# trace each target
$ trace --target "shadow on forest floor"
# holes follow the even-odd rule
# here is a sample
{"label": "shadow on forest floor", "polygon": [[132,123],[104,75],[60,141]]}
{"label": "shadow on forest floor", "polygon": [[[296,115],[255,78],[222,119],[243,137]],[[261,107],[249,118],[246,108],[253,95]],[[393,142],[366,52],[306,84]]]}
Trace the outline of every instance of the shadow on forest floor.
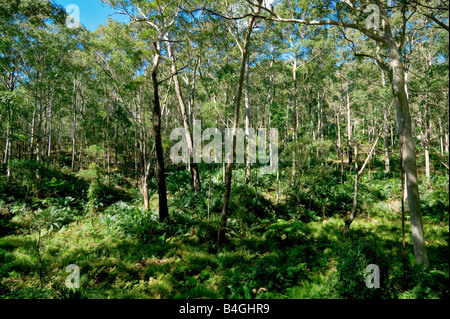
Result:
{"label": "shadow on forest floor", "polygon": [[[78,293],[79,298],[340,298],[334,286],[339,279],[337,270],[349,243],[364,240],[376,248],[389,253],[388,273],[391,278],[393,297],[402,297],[405,292],[425,284],[440,291],[435,296],[448,296],[448,287],[442,279],[448,278],[448,238],[448,230],[427,225],[429,236],[428,252],[434,273],[425,283],[419,279],[411,266],[412,247],[409,233],[407,234],[408,270],[409,285],[401,282],[402,274],[401,234],[399,222],[391,223],[362,218],[355,220],[347,239],[342,238],[342,220],[332,218],[324,221],[307,223],[291,220],[268,223],[255,232],[245,231],[230,237],[228,243],[216,250],[210,241],[199,237],[193,228],[182,234],[157,233],[147,241],[125,235],[118,231],[107,227],[98,220],[76,222],[61,231],[42,236],[42,267],[38,261],[34,235],[22,236],[10,235],[0,239],[1,267],[1,292],[4,298],[25,298],[29,297],[60,298],[71,296],[63,282],[67,275],[64,270],[67,265],[74,264],[80,266],[81,288]],[[44,289],[39,291],[39,268],[44,272]],[[420,297],[424,292],[411,291],[409,297]]]}

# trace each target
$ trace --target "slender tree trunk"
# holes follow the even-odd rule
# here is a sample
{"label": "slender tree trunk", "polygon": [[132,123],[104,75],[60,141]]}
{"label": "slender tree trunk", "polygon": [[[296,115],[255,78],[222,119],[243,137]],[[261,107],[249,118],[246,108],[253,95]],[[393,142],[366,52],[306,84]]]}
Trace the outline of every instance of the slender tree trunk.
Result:
{"label": "slender tree trunk", "polygon": [[318,131],[317,135],[322,139],[324,138],[324,128],[323,109],[323,103],[321,103],[320,96],[320,92],[318,92],[318,97],[317,95],[318,101]]}
{"label": "slender tree trunk", "polygon": [[9,180],[11,174],[10,170],[11,152],[12,127],[13,113],[12,107],[11,106],[9,102],[8,103],[7,107],[8,111],[7,128],[6,133],[6,141],[4,159],[4,164],[6,164],[7,172],[6,170],[7,179]]}
{"label": "slender tree trunk", "polygon": [[[279,165],[276,165],[276,204],[280,203],[279,202],[280,196],[280,192],[279,175]],[[271,127],[271,112],[269,112],[269,127]],[[270,152],[270,158],[272,158],[272,147],[269,148]]]}
{"label": "slender tree trunk", "polygon": [[349,84],[347,80],[346,98],[347,110],[347,128],[348,146],[348,150],[349,166],[351,171],[353,161],[352,160],[353,149],[352,148],[352,135],[351,116],[350,103],[349,88]]}
{"label": "slender tree trunk", "polygon": [[395,138],[394,133],[394,129],[393,125],[390,125],[390,135],[391,143],[392,147],[394,144],[394,140]]}
{"label": "slender tree trunk", "polygon": [[286,103],[286,115],[285,128],[285,132],[284,143],[285,147],[287,146],[289,139],[289,109],[289,105],[290,104]]}
{"label": "slender tree trunk", "polygon": [[4,162],[2,163],[6,164],[7,168],[7,175],[9,178],[9,164],[11,156],[11,125],[9,121],[8,120],[7,127],[6,136],[6,140],[4,156]]}
{"label": "slender tree trunk", "polygon": [[149,158],[149,159],[144,168],[144,173],[141,177],[142,192],[143,196],[144,204],[144,210],[148,210],[149,208],[150,203],[149,199],[148,182],[149,177],[151,168],[151,159],[152,153],[151,151]]}
{"label": "slender tree trunk", "polygon": [[53,111],[52,102],[50,102],[50,108],[49,113],[50,111],[49,131],[48,137],[47,152],[47,158],[50,158],[51,154],[52,141],[53,125],[52,126],[53,118]]}
{"label": "slender tree trunk", "polygon": [[364,163],[359,171],[358,170],[358,145],[359,144],[355,143],[355,174],[354,191],[353,204],[351,212],[345,221],[344,232],[344,236],[347,236],[350,226],[356,216],[357,208],[358,185],[359,177],[363,172],[365,167],[370,161],[370,159],[375,149],[379,139],[379,136],[377,136],[375,141]]}
{"label": "slender tree trunk", "polygon": [[138,185],[138,161],[137,157],[138,157],[137,153],[138,147],[137,130],[136,128],[134,131],[134,166],[135,182],[135,186],[137,189]]}
{"label": "slender tree trunk", "polygon": [[[386,104],[387,103],[384,103],[383,112],[383,141],[385,152],[385,170],[386,172],[390,172],[390,156],[389,141],[388,137],[389,133],[388,124],[388,108]],[[386,84],[386,75],[384,70],[381,71],[382,79],[382,87],[384,88]]]}
{"label": "slender tree trunk", "polygon": [[192,120],[196,119],[195,118],[194,106],[195,104],[195,95],[197,80],[197,70],[198,66],[201,62],[201,58],[200,58],[196,60],[196,61],[193,72],[193,76],[191,90],[190,102],[192,114]]}
{"label": "slender tree trunk", "polygon": [[[324,131],[323,126],[324,128],[323,115],[323,103],[321,103],[320,91],[317,95],[318,105],[318,129],[317,136],[321,139],[325,138],[324,137]],[[318,147],[317,150],[317,157],[323,159],[323,161],[321,164],[322,166],[326,165],[326,157],[321,155],[323,155],[323,151],[322,147]]]}
{"label": "slender tree trunk", "polygon": [[[426,85],[425,100],[424,111],[423,116],[424,114],[423,122],[424,120],[424,134],[422,135],[423,139],[424,152],[425,158],[425,164],[426,180],[427,186],[430,186],[430,159],[429,155],[430,141],[430,135],[431,127],[430,129],[429,110],[429,99],[430,81],[427,77]],[[426,60],[427,66],[430,70],[432,66],[432,58],[431,53],[427,53]]]}
{"label": "slender tree trunk", "polygon": [[155,54],[151,76],[153,87],[153,134],[155,142],[156,157],[155,174],[159,199],[159,221],[164,222],[168,217],[167,193],[165,177],[164,160],[164,156],[162,144],[161,129],[161,112],[158,88],[157,70],[159,65],[160,56],[158,44],[154,43],[154,45],[158,52]]}
{"label": "slender tree trunk", "polygon": [[[188,149],[190,155],[190,169],[192,181],[193,186],[195,191],[201,191],[201,185],[198,167],[197,163],[191,162],[192,157],[194,152],[193,143],[192,137],[190,131],[190,126],[186,109],[181,90],[178,77],[177,72],[175,55],[172,49],[172,45],[170,41],[167,41],[167,47],[168,51],[171,61],[171,71],[174,75],[173,78],[175,89],[175,91],[183,121]],[[170,40],[167,36],[165,40]]]}
{"label": "slender tree trunk", "polygon": [[[449,151],[449,124],[448,119],[449,117],[449,113],[448,109],[446,109],[444,115],[445,113],[444,118],[447,119],[447,121],[445,124],[445,130],[444,138],[445,140],[444,147],[445,145],[444,150],[447,154]],[[445,97],[445,94],[444,95]],[[447,98],[448,100],[448,97]]]}
{"label": "slender tree trunk", "polygon": [[385,152],[385,170],[386,172],[390,172],[390,152],[389,148],[388,129],[388,125],[387,108],[385,104],[383,111],[384,115],[383,132],[383,140]]}
{"label": "slender tree trunk", "polygon": [[296,97],[297,93],[297,79],[296,75],[297,65],[297,60],[295,57],[293,64],[292,76],[293,76],[292,100],[293,112],[292,110],[293,124],[293,139],[292,162],[291,184],[292,185],[294,185],[295,181],[296,169],[296,145],[297,147],[296,140],[297,135],[296,133],[297,125],[296,121],[297,117],[296,103],[297,101]]}
{"label": "slender tree trunk", "polygon": [[41,142],[42,122],[42,100],[40,96],[39,98],[39,105],[38,118],[38,122],[36,128],[36,134],[37,138],[35,143],[36,147],[36,160],[37,162],[41,161]]}
{"label": "slender tree trunk", "polygon": [[250,179],[251,173],[250,144],[248,139],[249,135],[250,121],[250,113],[249,90],[249,78],[250,58],[250,54],[248,54],[246,63],[247,63],[246,73],[245,80],[245,92],[244,96],[245,108],[245,134],[247,138],[247,150],[246,163],[245,178],[244,183],[248,183],[249,179]]}
{"label": "slender tree trunk", "polygon": [[[403,278],[405,282],[406,276],[406,247],[405,224],[405,190],[405,185],[404,180],[405,173],[403,165],[403,156],[402,152],[403,144],[403,134],[401,134],[400,139],[400,159],[401,181],[401,211],[402,233],[402,248],[403,270]],[[406,284],[406,282],[403,283]]]}
{"label": "slender tree trunk", "polygon": [[423,142],[425,159],[425,164],[426,180],[428,187],[430,184],[430,177],[431,179],[430,170],[430,159],[429,155],[430,137],[430,126],[429,117],[428,96],[428,88],[426,94],[425,98],[424,115],[424,130],[425,130],[423,138]]}
{"label": "slender tree trunk", "polygon": [[344,153],[342,148],[341,133],[340,116],[341,118],[341,105],[339,102],[339,107],[338,112],[336,116],[337,120],[337,145],[339,150],[340,158],[341,178],[341,183],[343,183],[344,177]]}
{"label": "slender tree trunk", "polygon": [[[14,106],[11,100],[7,99],[6,104],[7,115],[6,132],[6,137],[4,159],[3,164],[6,164],[6,170],[7,180],[9,180],[11,174],[10,167],[10,163],[12,155],[12,140],[13,134]],[[16,69],[17,68],[13,67],[12,71],[9,75],[8,80],[6,84],[6,88],[8,92],[13,93],[15,89],[17,77],[16,76]],[[21,152],[19,148],[19,153]],[[20,153],[19,157],[20,158]]]}
{"label": "slender tree trunk", "polygon": [[439,132],[440,148],[441,156],[444,156],[444,133],[443,131],[442,120],[440,116],[438,119],[439,128]]}
{"label": "slender tree trunk", "polygon": [[350,226],[354,219],[356,215],[357,205],[358,185],[359,176],[358,171],[358,160],[357,162],[358,154],[358,145],[359,144],[355,143],[355,149],[354,147],[355,157],[355,169],[356,171],[354,181],[354,192],[352,209],[348,218],[345,220],[344,235],[345,238],[348,234],[348,233]]}
{"label": "slender tree trunk", "polygon": [[72,136],[72,150],[71,169],[73,173],[75,170],[75,152],[76,140],[77,120],[77,107],[76,88],[76,82],[74,79],[73,98],[73,117]]}
{"label": "slender tree trunk", "polygon": [[83,152],[82,153],[83,149],[83,139],[81,139],[81,141],[79,149],[78,163],[78,167],[80,168],[84,167],[82,165],[83,156],[82,158]]}
{"label": "slender tree trunk", "polygon": [[[274,88],[275,90],[274,83],[274,70],[273,66],[274,62],[273,47],[272,49],[272,58],[270,62],[269,68],[270,72],[269,83],[269,90],[268,94],[267,103],[269,111],[269,115],[270,113],[271,105],[272,105],[274,97]],[[264,106],[262,118],[262,127],[265,127],[266,108],[266,104],[265,103]]]}
{"label": "slender tree trunk", "polygon": [[143,196],[144,206],[144,210],[147,210],[149,207],[148,182],[149,175],[151,164],[152,157],[153,153],[153,148],[149,154],[147,154],[147,133],[146,128],[145,113],[142,106],[143,102],[141,89],[137,96],[137,117],[140,128],[139,135],[139,145],[140,167],[141,174],[140,183],[140,189]]}
{"label": "slender tree trunk", "polygon": [[[232,161],[227,164],[225,178],[225,190],[221,220],[217,236],[217,246],[219,246],[224,239],[228,218],[228,209],[231,190],[231,181],[232,177],[233,161],[236,148],[236,132],[239,121],[240,106],[245,75],[246,64],[251,35],[256,18],[253,15],[250,19],[244,42],[244,45],[241,52],[242,56],[238,89],[237,93],[232,134]],[[261,6],[262,0],[258,0],[258,4]],[[259,13],[260,9],[257,9],[257,14]]]}
{"label": "slender tree trunk", "polygon": [[107,159],[107,170],[108,184],[110,187],[110,133],[109,135],[110,120],[109,111],[107,117],[106,134],[107,152],[106,161]]}
{"label": "slender tree trunk", "polygon": [[212,166],[212,162],[209,166],[209,174],[208,191],[208,196],[207,213],[207,219],[209,222],[210,216],[210,212],[211,194],[211,184]]}
{"label": "slender tree trunk", "polygon": [[34,156],[34,151],[35,135],[35,131],[36,107],[35,107],[33,111],[31,124],[30,143],[30,158],[31,160]]}

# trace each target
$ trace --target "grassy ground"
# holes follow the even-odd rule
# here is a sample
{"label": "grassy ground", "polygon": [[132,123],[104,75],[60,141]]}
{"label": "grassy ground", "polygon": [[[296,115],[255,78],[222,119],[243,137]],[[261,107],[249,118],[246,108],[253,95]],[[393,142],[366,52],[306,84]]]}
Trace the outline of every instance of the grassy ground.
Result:
{"label": "grassy ground", "polygon": [[[346,205],[339,211],[339,204],[346,203],[348,198],[319,197],[327,192],[303,186],[301,191],[314,199],[289,196],[288,186],[283,191],[283,201],[275,205],[275,194],[270,180],[259,179],[259,184],[240,186],[239,181],[243,172],[239,170],[235,173],[236,183],[233,188],[231,211],[226,244],[217,249],[214,244],[221,205],[221,170],[213,171],[210,179],[207,170],[203,170],[203,191],[195,195],[190,189],[188,172],[171,173],[168,178],[171,221],[164,226],[156,222],[157,214],[152,210],[146,212],[142,210],[139,194],[125,183],[121,187],[129,192],[126,196],[105,190],[93,215],[86,213],[87,200],[62,198],[57,200],[19,201],[5,197],[1,204],[11,212],[11,218],[3,222],[3,230],[0,239],[0,298],[444,298],[449,296],[449,248],[448,201],[443,203],[447,210],[440,214],[433,210],[443,195],[434,193],[445,188],[445,180],[435,180],[433,191],[424,191],[424,223],[430,267],[424,271],[415,267],[409,223],[406,219],[406,261],[402,257],[402,236],[398,200],[392,194],[396,179],[387,177],[375,183],[367,179],[362,181],[361,211],[352,225],[348,238],[342,237]],[[369,289],[365,286],[364,269],[370,263],[378,263],[382,276],[380,289]],[[74,292],[65,287],[66,267],[70,263],[80,267],[80,289]],[[347,188],[352,189],[350,180],[342,185],[335,184],[329,194],[344,194]],[[152,207],[156,207],[157,197],[152,195]],[[207,199],[211,184],[211,200]]]}

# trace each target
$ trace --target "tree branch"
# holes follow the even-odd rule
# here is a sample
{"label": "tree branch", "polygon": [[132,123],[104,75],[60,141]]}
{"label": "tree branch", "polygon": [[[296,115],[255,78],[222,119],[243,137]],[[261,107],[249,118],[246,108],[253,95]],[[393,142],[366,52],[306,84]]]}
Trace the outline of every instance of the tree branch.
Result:
{"label": "tree branch", "polygon": [[437,25],[444,29],[448,32],[449,32],[449,26],[444,23],[436,18],[436,17],[430,14],[425,13],[421,10],[419,8],[419,11],[421,14],[435,22]]}
{"label": "tree branch", "polygon": [[187,64],[181,68],[170,74],[170,75],[163,79],[159,81],[158,80],[158,84],[160,84],[166,81],[176,75],[179,74],[179,73],[190,65],[190,63]]}
{"label": "tree branch", "polygon": [[381,134],[378,134],[376,140],[373,145],[363,165],[359,171],[358,171],[357,175],[360,176],[362,173],[365,167],[369,161],[374,150],[378,142],[380,135]]}
{"label": "tree branch", "polygon": [[256,6],[270,14],[270,17],[265,16],[258,14],[251,14],[261,19],[273,21],[278,22],[284,22],[297,23],[307,25],[328,25],[339,26],[353,29],[357,30],[361,32],[370,38],[378,42],[387,43],[387,40],[382,36],[378,35],[366,28],[359,24],[355,23],[341,21],[331,20],[311,20],[303,19],[287,18],[283,18],[271,9],[269,9],[250,0],[246,0],[250,5]]}

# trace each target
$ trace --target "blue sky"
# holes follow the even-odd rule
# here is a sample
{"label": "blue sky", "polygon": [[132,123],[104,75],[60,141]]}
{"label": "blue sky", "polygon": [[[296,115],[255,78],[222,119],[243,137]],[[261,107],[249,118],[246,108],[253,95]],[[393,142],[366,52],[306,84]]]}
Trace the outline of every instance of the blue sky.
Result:
{"label": "blue sky", "polygon": [[[80,22],[87,28],[93,32],[100,24],[106,24],[107,17],[115,12],[112,8],[104,4],[102,4],[97,0],[50,0],[54,3],[62,6],[65,8],[72,4],[78,6],[79,10],[80,18]],[[121,15],[116,14],[111,16],[113,19],[124,22],[129,21],[128,17]]]}

